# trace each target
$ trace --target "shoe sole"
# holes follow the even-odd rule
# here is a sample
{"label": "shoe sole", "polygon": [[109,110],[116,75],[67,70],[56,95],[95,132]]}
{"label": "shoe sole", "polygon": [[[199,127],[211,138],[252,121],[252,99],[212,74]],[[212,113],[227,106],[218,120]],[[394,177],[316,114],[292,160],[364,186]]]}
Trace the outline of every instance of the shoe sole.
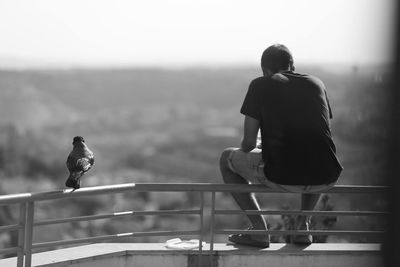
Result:
{"label": "shoe sole", "polygon": [[301,236],[296,236],[291,238],[291,243],[295,244],[304,245],[311,245],[313,240],[311,235],[305,236],[303,236],[299,235]]}
{"label": "shoe sole", "polygon": [[250,246],[262,248],[268,248],[270,244],[269,242],[265,242],[252,239],[249,235],[242,235],[238,236],[236,235],[232,235],[230,236],[229,236],[228,240],[236,244]]}

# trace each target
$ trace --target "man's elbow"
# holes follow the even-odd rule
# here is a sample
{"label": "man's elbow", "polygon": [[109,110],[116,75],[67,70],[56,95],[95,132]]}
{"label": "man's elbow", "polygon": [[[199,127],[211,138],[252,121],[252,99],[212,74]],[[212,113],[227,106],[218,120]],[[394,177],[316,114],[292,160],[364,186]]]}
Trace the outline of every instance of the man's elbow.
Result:
{"label": "man's elbow", "polygon": [[246,142],[244,139],[241,144],[241,150],[245,152],[249,152],[253,150],[255,147],[256,149],[256,143],[252,142]]}

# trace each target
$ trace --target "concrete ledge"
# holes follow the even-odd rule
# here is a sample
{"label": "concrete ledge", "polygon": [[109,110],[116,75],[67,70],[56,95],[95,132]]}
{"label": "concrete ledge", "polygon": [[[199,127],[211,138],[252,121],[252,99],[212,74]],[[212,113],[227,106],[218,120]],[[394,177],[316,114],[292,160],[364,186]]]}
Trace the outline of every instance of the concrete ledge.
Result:
{"label": "concrete ledge", "polygon": [[[214,267],[221,267],[250,266],[255,267],[262,266],[281,267],[301,266],[352,267],[356,266],[371,267],[383,266],[379,244],[363,244],[335,243],[313,244],[309,246],[300,246],[282,243],[272,243],[270,248],[262,249],[223,243],[214,244]],[[149,266],[178,267],[188,267],[197,266],[198,250],[174,250],[168,249],[161,243],[100,243],[95,244],[68,248],[33,254],[32,261],[32,266],[55,267],[68,266],[79,267],[88,266],[107,267],[111,266],[116,267],[136,266],[145,267]],[[203,249],[203,266],[209,266],[209,243]],[[16,258],[0,260],[0,267],[16,266]]]}

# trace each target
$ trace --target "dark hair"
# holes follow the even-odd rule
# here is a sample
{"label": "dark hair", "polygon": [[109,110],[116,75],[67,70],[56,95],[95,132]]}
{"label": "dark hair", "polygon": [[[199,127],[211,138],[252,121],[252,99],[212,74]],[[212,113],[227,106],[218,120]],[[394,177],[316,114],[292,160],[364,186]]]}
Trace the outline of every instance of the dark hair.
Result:
{"label": "dark hair", "polygon": [[292,69],[293,65],[293,58],[291,53],[287,47],[281,44],[275,44],[271,46],[270,46],[263,52],[261,60],[261,67],[264,68],[269,69],[274,73],[279,71],[282,70]]}

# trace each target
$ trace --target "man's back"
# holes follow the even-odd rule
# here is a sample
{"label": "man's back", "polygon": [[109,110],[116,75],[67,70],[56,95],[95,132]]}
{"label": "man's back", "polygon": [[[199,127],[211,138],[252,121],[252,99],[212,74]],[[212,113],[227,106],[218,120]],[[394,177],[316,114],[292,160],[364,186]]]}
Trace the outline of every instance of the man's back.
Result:
{"label": "man's back", "polygon": [[270,77],[261,77],[252,81],[247,95],[243,104],[241,112],[260,121],[262,141],[262,151],[265,164],[264,171],[269,180],[280,184],[307,185],[326,184],[336,181],[342,169],[335,156],[335,147],[331,137],[329,122],[331,115],[330,109],[323,83],[317,78],[288,71],[287,72],[277,73]]}

